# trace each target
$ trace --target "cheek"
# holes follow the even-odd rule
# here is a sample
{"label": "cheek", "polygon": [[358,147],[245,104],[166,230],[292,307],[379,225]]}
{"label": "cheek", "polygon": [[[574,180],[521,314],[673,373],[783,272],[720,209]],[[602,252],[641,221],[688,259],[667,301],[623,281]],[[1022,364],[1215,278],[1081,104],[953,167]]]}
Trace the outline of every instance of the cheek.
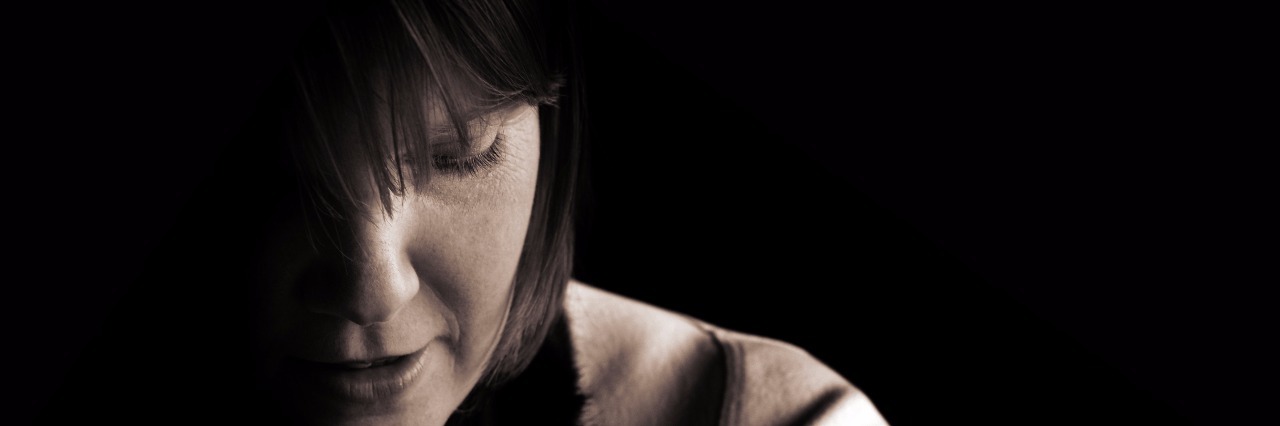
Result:
{"label": "cheek", "polygon": [[537,127],[510,129],[505,142],[505,156],[500,164],[475,176],[434,179],[429,187],[415,197],[408,221],[413,224],[406,232],[407,255],[420,280],[422,291],[430,292],[447,308],[453,333],[453,343],[461,361],[459,367],[472,367],[487,360],[489,351],[500,334],[508,308],[513,282],[529,225],[536,184],[538,153]]}
{"label": "cheek", "polygon": [[271,233],[254,245],[251,301],[255,303],[252,310],[253,329],[261,341],[268,343],[280,343],[279,336],[289,335],[294,320],[306,316],[306,311],[297,301],[296,296],[301,277],[314,256],[312,245],[308,238],[308,231],[303,227],[304,219],[290,199],[280,202],[272,212],[275,217]]}
{"label": "cheek", "polygon": [[[492,321],[505,305],[520,254],[529,215],[508,205],[484,209],[453,209],[449,211],[433,210],[436,216],[433,220],[424,221],[407,234],[407,255],[419,280],[420,290],[432,293],[454,317],[459,326],[474,326],[478,323]],[[465,336],[475,334],[475,330],[456,330]]]}

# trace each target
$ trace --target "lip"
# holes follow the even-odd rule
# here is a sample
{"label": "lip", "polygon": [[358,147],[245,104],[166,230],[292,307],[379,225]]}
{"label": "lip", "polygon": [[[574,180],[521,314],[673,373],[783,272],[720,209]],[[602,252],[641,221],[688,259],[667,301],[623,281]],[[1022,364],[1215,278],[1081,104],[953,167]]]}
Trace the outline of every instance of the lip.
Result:
{"label": "lip", "polygon": [[[298,358],[287,358],[283,366],[287,381],[309,393],[316,393],[328,399],[354,403],[368,403],[388,401],[396,399],[415,383],[424,368],[426,347],[417,351],[401,356],[391,361],[370,359],[339,363],[333,363],[310,361]],[[352,368],[352,366],[370,362],[377,364],[362,368]]]}

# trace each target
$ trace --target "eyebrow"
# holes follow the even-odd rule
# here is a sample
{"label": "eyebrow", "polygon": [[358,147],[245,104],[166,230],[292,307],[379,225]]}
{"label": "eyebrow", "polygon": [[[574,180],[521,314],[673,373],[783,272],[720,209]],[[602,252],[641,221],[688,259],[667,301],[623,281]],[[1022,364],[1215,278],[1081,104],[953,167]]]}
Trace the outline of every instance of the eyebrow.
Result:
{"label": "eyebrow", "polygon": [[[525,103],[521,98],[510,98],[502,102],[487,107],[474,109],[462,114],[465,124],[470,129],[474,121],[492,114],[510,109],[521,103]],[[452,121],[445,125],[433,126],[428,130],[428,137],[447,136],[452,136],[455,130]],[[446,121],[451,121],[446,118]]]}

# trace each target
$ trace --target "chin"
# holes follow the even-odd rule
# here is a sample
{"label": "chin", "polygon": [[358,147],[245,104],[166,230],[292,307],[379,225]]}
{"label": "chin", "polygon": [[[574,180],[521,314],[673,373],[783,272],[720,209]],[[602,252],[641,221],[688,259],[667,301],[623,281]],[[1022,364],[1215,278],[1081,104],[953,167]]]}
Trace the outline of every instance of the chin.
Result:
{"label": "chin", "polygon": [[452,410],[443,411],[412,407],[406,407],[392,412],[356,414],[325,416],[318,413],[311,413],[303,420],[302,424],[313,425],[358,426],[367,425],[444,425]]}
{"label": "chin", "polygon": [[428,392],[435,389],[419,389],[423,392],[390,400],[362,401],[337,400],[312,393],[293,392],[289,401],[283,401],[287,406],[287,417],[295,423],[309,425],[444,425],[461,401],[455,401],[447,394]]}

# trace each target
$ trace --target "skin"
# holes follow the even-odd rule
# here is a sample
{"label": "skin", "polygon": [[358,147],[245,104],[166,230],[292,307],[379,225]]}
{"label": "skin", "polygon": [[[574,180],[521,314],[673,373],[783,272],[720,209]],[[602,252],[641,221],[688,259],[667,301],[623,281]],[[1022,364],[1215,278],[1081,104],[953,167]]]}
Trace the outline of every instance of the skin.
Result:
{"label": "skin", "polygon": [[[426,184],[393,198],[394,215],[383,214],[376,190],[369,182],[360,182],[360,200],[375,207],[366,217],[340,222],[338,244],[313,250],[301,214],[283,208],[276,213],[279,226],[260,252],[256,317],[258,374],[268,389],[306,422],[349,425],[442,425],[482,377],[503,328],[510,304],[513,280],[529,222],[534,198],[540,141],[536,107],[522,104],[485,116],[491,124],[468,154],[484,152],[500,131],[503,136],[501,159],[475,174],[436,172]],[[360,398],[336,398],[293,386],[279,374],[288,357],[327,362],[409,353],[425,349],[421,374],[406,389],[390,394],[379,389],[355,389]]]}

